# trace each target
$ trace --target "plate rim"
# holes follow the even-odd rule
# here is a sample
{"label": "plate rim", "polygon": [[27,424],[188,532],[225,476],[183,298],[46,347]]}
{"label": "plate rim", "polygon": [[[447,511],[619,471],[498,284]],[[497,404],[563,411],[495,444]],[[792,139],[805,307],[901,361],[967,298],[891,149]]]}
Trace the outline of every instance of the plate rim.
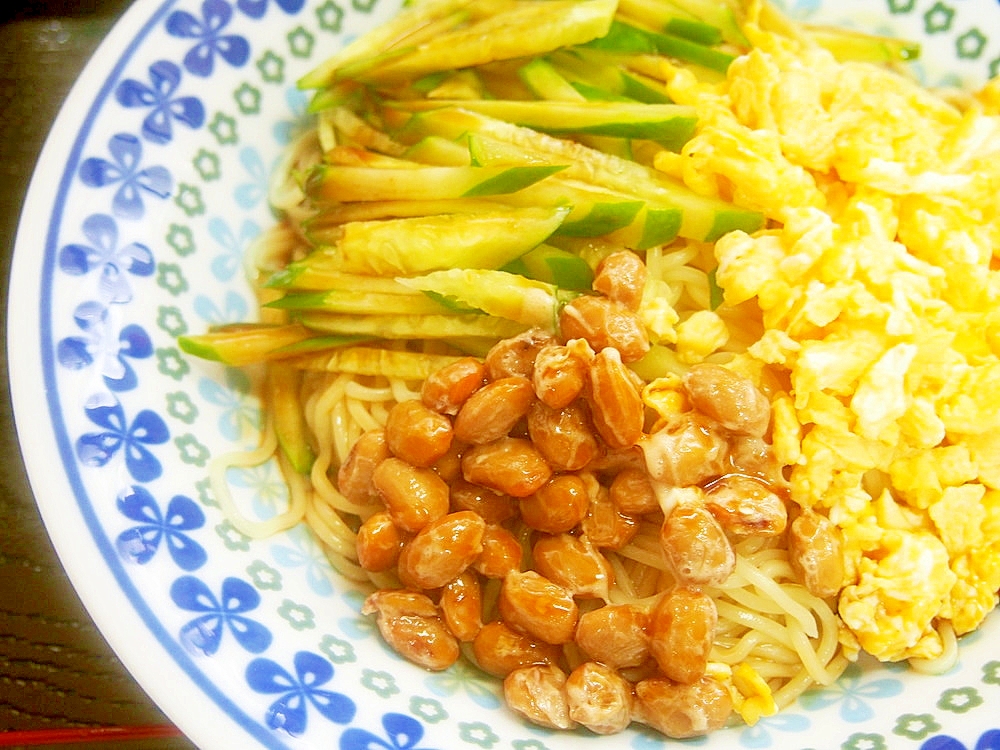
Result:
{"label": "plate rim", "polygon": [[[30,487],[56,552],[77,594],[104,637],[138,683],[164,713],[200,746],[232,746],[234,729],[248,732],[215,698],[215,694],[260,733],[252,739],[267,746],[285,747],[280,735],[268,732],[262,724],[229,700],[174,641],[125,572],[104,529],[95,521],[74,460],[67,461],[68,436],[53,429],[63,423],[62,410],[50,408],[58,393],[49,381],[45,352],[53,351],[51,331],[40,337],[33,329],[16,325],[16,310],[31,309],[42,312],[39,319],[46,324],[46,295],[32,288],[10,286],[7,302],[8,377],[15,428]],[[130,51],[179,0],[136,0],[112,27],[78,75],[50,129],[36,163],[18,221],[9,279],[45,280],[45,264],[54,262],[60,201],[65,199],[65,183],[75,172],[67,167],[75,147],[83,139],[78,112],[84,108],[89,116],[100,107],[117,72],[127,63]],[[212,717],[192,713],[192,690],[208,696]],[[73,516],[37,499],[54,492],[73,499],[60,501],[75,511]],[[25,225],[33,217],[44,217],[44,243],[33,237]],[[39,457],[61,456],[64,471],[54,472]],[[78,544],[81,521],[93,537],[94,544]],[[11,367],[12,360],[30,355],[31,367]],[[38,420],[38,403],[47,405],[46,420]],[[26,445],[46,447],[28,456]],[[52,193],[52,184],[59,184],[59,191]],[[44,253],[33,253],[41,243]],[[119,631],[127,631],[130,637],[122,638]],[[113,643],[106,633],[116,633]],[[226,719],[227,729],[218,718]],[[72,157],[79,164],[79,153]]]}
{"label": "plate rim", "polygon": [[[224,695],[168,633],[118,559],[112,543],[96,518],[82,484],[65,429],[58,389],[52,381],[54,370],[44,353],[54,351],[48,316],[51,289],[15,283],[26,279],[42,283],[55,260],[58,229],[69,187],[81,158],[81,146],[99,110],[135,50],[179,0],[134,0],[108,31],[77,76],[56,115],[40,149],[18,218],[9,276],[6,335],[7,370],[14,429],[30,490],[58,559],[76,593],[104,639],[139,686],[174,725],[199,747],[231,746],[236,731],[259,746],[283,748],[288,746]],[[211,709],[205,716],[193,717],[191,695],[196,692],[206,696]],[[40,330],[17,323],[27,309],[35,310]],[[45,228],[43,239],[27,225],[36,217]],[[59,456],[62,470],[53,472],[43,459]],[[87,529],[93,544],[77,544],[81,527]],[[60,497],[60,501],[39,501],[40,497]],[[44,408],[46,419],[38,419],[38,408]]]}

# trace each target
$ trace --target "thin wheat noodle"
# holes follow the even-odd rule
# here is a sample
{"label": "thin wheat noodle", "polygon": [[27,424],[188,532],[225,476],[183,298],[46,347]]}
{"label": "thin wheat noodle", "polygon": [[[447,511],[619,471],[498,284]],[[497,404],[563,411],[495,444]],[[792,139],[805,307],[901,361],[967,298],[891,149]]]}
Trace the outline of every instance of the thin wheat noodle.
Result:
{"label": "thin wheat noodle", "polygon": [[367,431],[377,429],[384,426],[384,422],[379,422],[371,413],[369,405],[354,398],[346,398],[345,403],[346,407],[350,415],[354,420],[358,428],[362,431]]}
{"label": "thin wheat noodle", "polygon": [[941,674],[949,670],[957,662],[958,643],[954,628],[950,622],[944,621],[937,629],[943,645],[942,655],[932,659],[909,659],[910,666],[915,670],[923,674]]}
{"label": "thin wheat noodle", "polygon": [[313,498],[317,501],[309,505],[307,513],[307,519],[312,527],[314,521],[319,521],[319,527],[322,531],[321,536],[322,541],[332,550],[338,554],[353,558],[356,553],[355,548],[355,532],[347,526],[343,519],[336,511],[334,507],[326,502],[324,498],[317,495]]}
{"label": "thin wheat noodle", "polygon": [[209,468],[209,477],[222,512],[238,531],[248,537],[258,539],[271,536],[294,526],[303,519],[307,503],[304,479],[295,471],[284,471],[289,494],[289,504],[285,511],[267,520],[258,521],[247,518],[237,507],[229,488],[225,473],[232,468],[250,468],[262,465],[274,456],[277,448],[277,439],[272,420],[268,419],[261,443],[257,448],[251,451],[236,451],[223,454],[212,461]]}
{"label": "thin wheat noodle", "polygon": [[816,637],[818,633],[815,620],[806,607],[793,600],[786,592],[786,588],[777,583],[774,579],[766,577],[753,565],[741,556],[737,554],[735,573],[743,578],[761,591],[765,599],[770,598],[786,615],[795,619],[806,634],[812,637]]}

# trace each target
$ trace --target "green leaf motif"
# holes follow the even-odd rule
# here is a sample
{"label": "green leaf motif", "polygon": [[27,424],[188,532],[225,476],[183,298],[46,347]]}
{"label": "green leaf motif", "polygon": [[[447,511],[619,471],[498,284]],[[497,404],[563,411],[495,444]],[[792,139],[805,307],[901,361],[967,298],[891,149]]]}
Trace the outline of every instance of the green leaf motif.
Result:
{"label": "green leaf motif", "polygon": [[299,26],[289,33],[286,37],[288,41],[290,51],[293,56],[301,58],[307,58],[311,56],[315,43],[315,37],[311,34],[303,27]]}
{"label": "green leaf motif", "polygon": [[382,698],[388,698],[393,695],[401,692],[393,676],[388,672],[365,669],[362,674],[361,682],[362,686],[374,692]]}
{"label": "green leaf motif", "polygon": [[189,217],[193,217],[198,216],[204,213],[206,207],[200,191],[196,186],[189,185],[181,182],[174,200],[175,204]]}
{"label": "green leaf motif", "polygon": [[260,560],[255,560],[252,564],[247,567],[246,572],[250,577],[255,587],[261,590],[269,590],[280,591],[282,587],[282,576],[280,571],[268,565],[264,562]]}
{"label": "green leaf motif", "polygon": [[332,0],[329,0],[318,7],[315,11],[320,28],[333,33],[339,33],[341,29],[344,13],[343,9]]}
{"label": "green leaf motif", "polygon": [[250,547],[250,538],[245,535],[236,528],[228,519],[214,527],[215,532],[222,540],[227,549],[234,551],[248,551]]}
{"label": "green leaf motif", "polygon": [[924,15],[924,23],[925,31],[929,34],[941,33],[949,30],[953,22],[955,14],[955,10],[939,1],[934,4]]}
{"label": "green leaf motif", "polygon": [[206,507],[219,507],[218,501],[215,497],[213,491],[212,482],[210,477],[206,477],[201,480],[198,480],[195,484],[199,501]]}
{"label": "green leaf motif", "polygon": [[904,714],[897,718],[893,733],[915,741],[922,740],[932,733],[942,729],[940,725],[931,714]]}
{"label": "green leaf motif", "polygon": [[426,723],[436,723],[444,720],[448,718],[448,714],[439,700],[414,696],[410,701],[409,706],[411,713],[421,717]]}
{"label": "green leaf motif", "polygon": [[181,391],[167,394],[166,398],[167,404],[167,413],[171,416],[188,425],[192,424],[195,420],[199,412],[197,407],[186,392]]}
{"label": "green leaf motif", "polygon": [[158,327],[173,338],[183,335],[187,332],[188,328],[181,312],[177,307],[169,306],[160,306],[158,310],[157,321]]}
{"label": "green leaf motif", "polygon": [[853,733],[841,746],[841,750],[887,750],[888,746],[884,737],[879,734]]}
{"label": "green leaf motif", "polygon": [[319,646],[320,650],[335,664],[339,664],[350,663],[356,661],[356,656],[353,645],[349,642],[327,634],[321,640]]}
{"label": "green leaf motif", "polygon": [[213,134],[220,145],[231,145],[238,142],[238,138],[236,121],[233,117],[220,113],[216,113],[208,127],[209,131]]}
{"label": "green leaf motif", "polygon": [[956,39],[956,49],[958,57],[965,59],[978,59],[982,54],[987,44],[988,40],[984,34],[977,28],[973,28],[963,34]]}
{"label": "green leaf motif", "polygon": [[278,614],[289,623],[294,630],[300,631],[315,628],[315,617],[313,611],[308,606],[295,603],[289,599],[285,599],[278,610]]}
{"label": "green leaf motif", "polygon": [[958,714],[963,714],[982,704],[984,700],[978,690],[972,687],[948,689],[942,693],[937,703],[938,708]]}
{"label": "green leaf motif", "polygon": [[220,160],[217,154],[207,151],[201,148],[193,160],[193,165],[204,181],[213,181],[219,179],[221,175]]}
{"label": "green leaf motif", "polygon": [[171,246],[179,256],[185,257],[194,253],[196,249],[192,230],[188,227],[174,223],[172,223],[169,228],[166,238],[167,244]]}
{"label": "green leaf motif", "polygon": [[194,435],[188,433],[175,439],[174,443],[179,452],[182,462],[200,467],[204,467],[207,463],[210,457],[210,452],[207,447],[200,443]]}
{"label": "green leaf motif", "polygon": [[157,285],[175,296],[187,291],[189,287],[188,283],[181,270],[179,265],[171,263],[160,263],[157,267]]}
{"label": "green leaf motif", "polygon": [[284,81],[284,59],[271,51],[267,51],[255,64],[265,82],[279,84]]}
{"label": "green leaf motif", "polygon": [[179,381],[190,371],[190,366],[186,360],[176,348],[170,347],[168,348],[161,348],[156,350],[156,357],[158,364],[158,372],[173,379]]}
{"label": "green leaf motif", "polygon": [[988,662],[982,666],[983,677],[983,681],[985,684],[1000,685],[1000,661],[993,660]]}
{"label": "green leaf motif", "polygon": [[245,115],[256,114],[260,113],[262,96],[259,89],[248,83],[244,83],[232,94],[241,113]]}
{"label": "green leaf motif", "polygon": [[462,740],[470,744],[474,744],[487,750],[495,746],[500,739],[490,726],[482,722],[459,722],[460,736]]}

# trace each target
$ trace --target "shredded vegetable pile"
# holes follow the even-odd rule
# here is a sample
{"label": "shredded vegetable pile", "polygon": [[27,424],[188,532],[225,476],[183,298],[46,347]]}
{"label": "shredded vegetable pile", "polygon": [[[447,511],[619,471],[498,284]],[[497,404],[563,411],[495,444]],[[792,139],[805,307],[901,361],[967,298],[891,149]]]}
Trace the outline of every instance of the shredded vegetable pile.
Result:
{"label": "shredded vegetable pile", "polygon": [[[413,394],[431,374],[466,357],[482,359],[497,342],[532,330],[559,337],[561,311],[594,291],[595,272],[605,259],[625,249],[641,257],[647,274],[635,311],[648,344],[627,366],[641,383],[647,433],[687,408],[681,381],[697,364],[719,364],[752,382],[770,402],[769,441],[790,515],[814,513],[837,529],[844,579],[828,598],[838,619],[840,651],[851,660],[860,652],[938,672],[954,662],[956,637],[976,629],[997,604],[1000,581],[1000,79],[972,92],[926,90],[905,71],[920,50],[904,41],[791,23],[765,2],[678,0],[420,0],[338,52],[299,83],[313,93],[310,122],[276,175],[270,199],[283,218],[262,243],[255,267],[261,319],[181,338],[185,351],[232,366],[268,364],[266,404],[284,462],[315,485],[331,484],[354,441],[371,425],[348,415],[336,423],[341,447],[332,450],[311,426],[304,393],[320,376],[405,384]],[[365,577],[350,549],[330,553],[335,565],[350,576]],[[772,692],[758,680],[735,700]]]}

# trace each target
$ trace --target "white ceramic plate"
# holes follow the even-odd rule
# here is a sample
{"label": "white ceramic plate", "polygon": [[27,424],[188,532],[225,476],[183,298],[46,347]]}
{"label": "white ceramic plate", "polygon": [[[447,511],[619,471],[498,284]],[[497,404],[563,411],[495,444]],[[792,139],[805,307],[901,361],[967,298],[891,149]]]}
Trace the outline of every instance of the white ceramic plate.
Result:
{"label": "white ceramic plate", "polygon": [[[108,36],[68,97],[44,150],[25,206],[11,278],[9,357],[17,425],[34,492],[65,567],[101,630],[151,696],[194,742],[206,748],[269,747],[412,750],[438,748],[537,750],[574,747],[659,747],[664,739],[635,729],[610,740],[581,733],[555,735],[515,721],[503,710],[496,685],[460,667],[433,676],[390,655],[358,610],[362,594],[335,576],[302,528],[252,544],[224,519],[207,485],[208,458],[256,443],[261,418],[246,375],[191,359],[177,350],[175,336],[254,314],[240,264],[248,242],[272,220],[264,198],[267,176],[304,111],[305,97],[293,88],[295,79],[348,40],[392,14],[395,0],[139,0]],[[981,632],[964,640],[959,666],[940,678],[917,677],[903,668],[852,667],[834,687],[810,693],[790,710],[756,724],[686,744],[715,748],[1000,748],[1000,722],[992,708],[1000,699],[1000,622],[995,615]],[[874,31],[896,31],[924,43],[925,61],[917,66],[928,83],[982,82],[1000,69],[1000,6],[992,0],[805,0],[785,6],[795,16],[849,23]],[[233,473],[239,501],[248,513],[266,518],[283,502],[278,471],[268,467]]]}

